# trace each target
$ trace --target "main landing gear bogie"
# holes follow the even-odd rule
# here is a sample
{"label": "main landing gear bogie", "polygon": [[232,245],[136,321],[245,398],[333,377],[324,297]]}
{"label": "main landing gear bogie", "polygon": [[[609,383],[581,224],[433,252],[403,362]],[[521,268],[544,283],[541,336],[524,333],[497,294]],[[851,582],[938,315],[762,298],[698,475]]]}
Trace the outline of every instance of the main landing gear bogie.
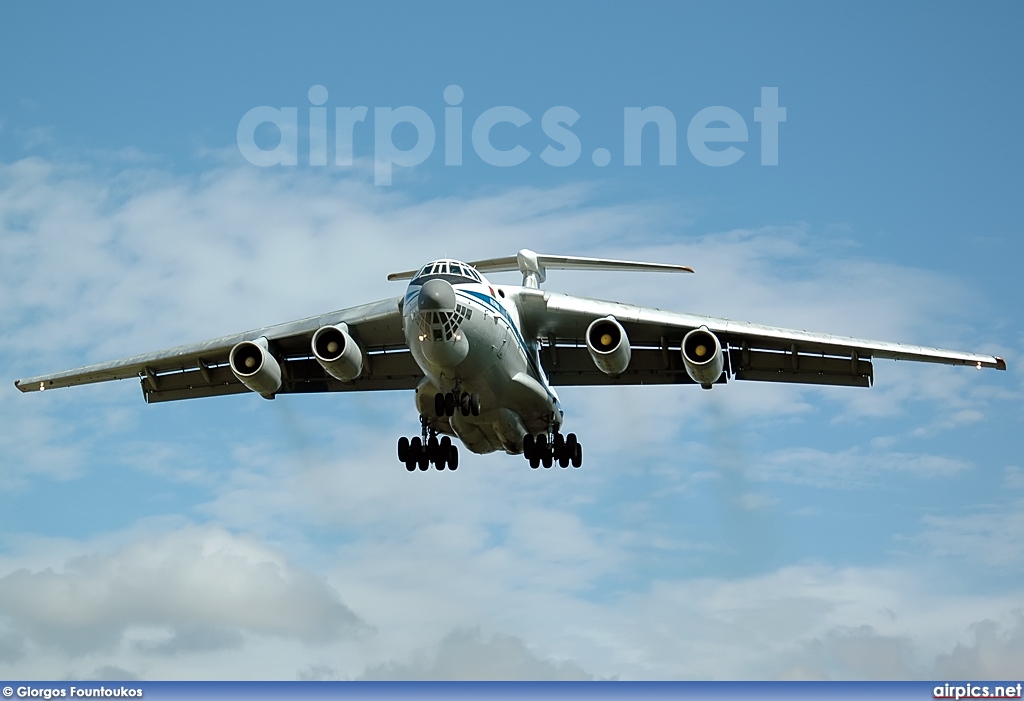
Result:
{"label": "main landing gear bogie", "polygon": [[426,419],[421,416],[421,423],[423,427],[423,435],[410,438],[402,437],[398,440],[398,458],[400,462],[404,463],[408,471],[412,472],[416,470],[426,471],[432,463],[439,472],[447,468],[454,471],[458,468],[459,461],[458,448],[452,442],[449,436],[438,437],[435,430],[428,428]]}
{"label": "main landing gear bogie", "polygon": [[558,432],[554,432],[550,443],[547,434],[528,434],[523,440],[523,453],[532,468],[537,469],[542,463],[545,468],[551,468],[556,461],[561,468],[567,468],[570,464],[575,468],[579,468],[582,464],[582,447],[574,433],[564,436]]}

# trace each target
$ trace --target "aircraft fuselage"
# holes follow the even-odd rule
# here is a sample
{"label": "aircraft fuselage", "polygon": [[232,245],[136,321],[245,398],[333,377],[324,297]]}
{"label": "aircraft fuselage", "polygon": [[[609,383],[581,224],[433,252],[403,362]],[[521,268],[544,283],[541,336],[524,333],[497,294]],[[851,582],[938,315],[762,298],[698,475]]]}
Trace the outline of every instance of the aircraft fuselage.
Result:
{"label": "aircraft fuselage", "polygon": [[[468,265],[443,259],[426,265],[409,284],[403,303],[403,327],[408,346],[425,377],[416,390],[416,405],[428,428],[442,434],[456,436],[474,453],[489,453],[500,449],[513,454],[523,452],[523,436],[557,430],[562,423],[562,409],[540,366],[538,344],[523,337],[516,299],[518,288],[496,287]],[[453,393],[457,404],[452,416],[439,412],[438,395]],[[479,412],[463,412],[460,400],[464,394],[479,404]]]}

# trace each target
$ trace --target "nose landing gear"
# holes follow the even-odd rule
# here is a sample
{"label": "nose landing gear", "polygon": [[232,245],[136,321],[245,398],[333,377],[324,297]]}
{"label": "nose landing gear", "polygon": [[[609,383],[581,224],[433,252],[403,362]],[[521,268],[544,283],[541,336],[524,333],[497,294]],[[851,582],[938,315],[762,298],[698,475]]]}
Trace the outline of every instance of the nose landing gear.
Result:
{"label": "nose landing gear", "polygon": [[432,463],[438,471],[446,469],[457,470],[459,462],[458,449],[451,441],[451,437],[443,436],[439,439],[436,430],[429,428],[427,418],[421,416],[422,436],[416,436],[411,438],[401,437],[398,441],[398,459],[405,464],[408,471],[412,472],[416,470],[426,471]]}
{"label": "nose landing gear", "polygon": [[435,414],[439,417],[450,417],[455,415],[456,409],[461,411],[462,416],[478,416],[480,412],[480,399],[477,393],[456,392],[440,393],[435,393]]}

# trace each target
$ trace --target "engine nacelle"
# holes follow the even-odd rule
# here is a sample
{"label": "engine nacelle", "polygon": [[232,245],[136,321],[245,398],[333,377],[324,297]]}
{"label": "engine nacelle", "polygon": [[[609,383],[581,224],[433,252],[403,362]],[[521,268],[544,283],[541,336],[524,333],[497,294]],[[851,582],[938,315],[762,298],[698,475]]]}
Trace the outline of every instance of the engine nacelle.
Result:
{"label": "engine nacelle", "polygon": [[596,366],[607,375],[614,376],[619,375],[627,369],[631,356],[631,348],[625,330],[613,316],[608,316],[594,321],[589,325],[586,335],[587,348]]}
{"label": "engine nacelle", "polygon": [[229,365],[235,376],[249,389],[267,398],[271,398],[282,386],[282,371],[278,361],[269,353],[269,343],[265,337],[261,337],[253,341],[244,341],[235,345],[231,350],[229,356]]}
{"label": "engine nacelle", "polygon": [[705,325],[687,333],[681,344],[681,352],[687,374],[704,389],[711,389],[713,383],[718,380],[724,370],[724,357],[721,345],[718,339]]}
{"label": "engine nacelle", "polygon": [[348,334],[346,325],[328,326],[322,327],[315,332],[312,339],[312,347],[313,355],[326,372],[336,379],[347,382],[357,379],[361,373],[363,364],[363,357],[361,349],[353,338]]}

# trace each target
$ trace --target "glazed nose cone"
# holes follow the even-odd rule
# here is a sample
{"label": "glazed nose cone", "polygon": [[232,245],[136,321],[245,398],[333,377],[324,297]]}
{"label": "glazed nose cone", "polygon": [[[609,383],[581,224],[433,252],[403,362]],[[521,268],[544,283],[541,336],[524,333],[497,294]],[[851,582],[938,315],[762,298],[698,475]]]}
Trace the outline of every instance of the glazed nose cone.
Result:
{"label": "glazed nose cone", "polygon": [[424,283],[419,294],[418,306],[420,311],[431,312],[454,311],[456,307],[456,296],[453,288],[446,280],[434,278]]}

